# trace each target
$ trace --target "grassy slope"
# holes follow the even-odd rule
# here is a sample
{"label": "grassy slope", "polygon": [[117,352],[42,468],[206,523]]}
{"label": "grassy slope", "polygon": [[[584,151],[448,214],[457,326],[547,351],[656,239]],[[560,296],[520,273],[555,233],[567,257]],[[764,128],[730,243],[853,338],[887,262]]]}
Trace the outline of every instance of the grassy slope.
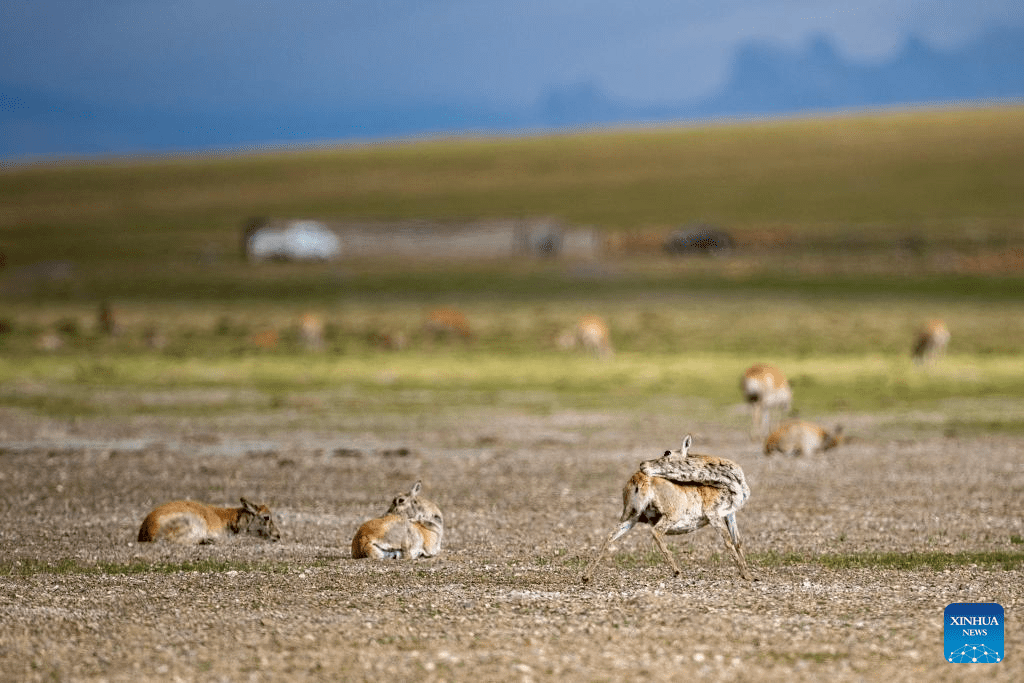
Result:
{"label": "grassy slope", "polygon": [[[722,403],[735,400],[735,375],[750,359],[771,358],[787,365],[810,411],[922,404],[957,395],[1022,397],[1024,382],[1016,360],[1024,330],[1020,272],[948,269],[943,264],[976,247],[1018,250],[1024,238],[1024,107],[909,113],[495,140],[456,140],[232,157],[21,167],[0,173],[0,233],[9,271],[44,258],[73,260],[78,274],[74,286],[37,284],[7,301],[5,314],[15,331],[1,339],[0,379],[12,387],[25,379],[80,387],[245,385],[273,392],[349,384],[371,394],[444,385],[467,401],[496,400],[503,387],[550,391],[584,404],[624,404],[684,392]],[[492,264],[437,268],[416,264],[243,265],[236,257],[240,226],[253,215],[341,218],[468,218],[548,215],[613,231],[663,228],[696,219],[720,221],[742,239],[783,233],[792,249],[744,252],[723,260],[646,258],[585,266],[557,263]],[[289,328],[306,307],[321,311],[334,330],[329,358],[306,359],[293,344],[253,357],[245,335],[266,326]],[[591,310],[609,318],[620,355],[606,366],[553,354],[551,341],[557,331]],[[944,316],[954,331],[953,356],[937,375],[912,374],[906,363],[910,334],[919,319]],[[480,337],[469,349],[442,350],[415,336],[425,307],[456,304],[469,312]],[[75,319],[84,334],[55,356],[39,356],[33,336],[62,319]],[[95,303],[109,297],[121,307],[129,333],[107,342],[91,336]],[[72,414],[91,403],[88,394],[39,403],[34,394],[10,390],[5,402]],[[412,335],[413,349],[391,357],[366,347],[367,332],[398,329]],[[166,353],[141,352],[141,328],[155,321],[172,337]],[[897,234],[922,237],[921,255],[897,256],[890,246]]]}

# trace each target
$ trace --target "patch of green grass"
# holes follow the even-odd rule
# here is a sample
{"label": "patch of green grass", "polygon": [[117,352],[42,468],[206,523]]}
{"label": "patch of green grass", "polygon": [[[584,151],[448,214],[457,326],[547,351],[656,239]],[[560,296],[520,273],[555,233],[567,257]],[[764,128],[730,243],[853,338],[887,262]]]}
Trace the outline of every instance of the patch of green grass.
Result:
{"label": "patch of green grass", "polygon": [[751,563],[764,567],[775,567],[812,564],[831,569],[882,569],[915,570],[929,569],[935,571],[964,567],[975,567],[986,569],[1016,570],[1024,567],[1024,552],[997,551],[951,553],[933,552],[912,552],[908,553],[886,552],[871,552],[815,555],[808,553],[759,553],[750,555]]}
{"label": "patch of green grass", "polygon": [[[94,361],[73,356],[0,358],[0,403],[54,415],[127,414],[193,414],[197,411],[274,410],[295,405],[305,410],[369,409],[400,413],[425,409],[498,406],[545,413],[558,407],[642,409],[682,397],[698,397],[709,410],[739,403],[738,378],[753,358],[747,353],[705,352],[680,354],[621,352],[605,363],[586,356],[547,351],[531,354],[472,348],[442,349],[393,353],[327,354],[281,354],[184,358],[144,355]],[[797,411],[810,415],[828,411],[899,410],[939,406],[943,400],[999,397],[1010,400],[1024,398],[1024,370],[1015,356],[949,357],[929,372],[912,366],[908,358],[880,355],[820,355],[813,357],[772,357],[792,377]],[[959,418],[950,428],[1016,432],[1022,421],[1011,414],[1004,417]],[[304,391],[316,396],[312,403],[301,401]]]}

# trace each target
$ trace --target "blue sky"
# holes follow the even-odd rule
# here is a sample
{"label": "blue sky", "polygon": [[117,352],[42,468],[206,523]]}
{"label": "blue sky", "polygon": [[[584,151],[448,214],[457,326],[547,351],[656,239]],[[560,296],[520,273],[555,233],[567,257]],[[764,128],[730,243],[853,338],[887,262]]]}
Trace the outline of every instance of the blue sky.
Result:
{"label": "blue sky", "polygon": [[1024,0],[860,0],[851,3],[828,0],[645,0],[639,4],[608,0],[519,0],[513,3],[484,0],[374,0],[358,1],[211,0],[6,0],[0,36],[0,87],[23,88],[94,107],[156,109],[166,114],[257,110],[296,111],[438,102],[482,102],[498,108],[535,101],[551,90],[589,82],[608,96],[637,103],[678,102],[708,96],[726,80],[737,47],[755,40],[795,49],[820,35],[829,38],[844,58],[871,63],[892,56],[913,35],[938,48],[955,48],[994,26],[1024,26]]}
{"label": "blue sky", "polygon": [[638,4],[607,0],[519,0],[514,3],[479,0],[379,0],[328,2],[258,0],[7,0],[0,36],[1,80],[94,101],[131,104],[144,103],[192,110],[287,98],[317,104],[340,102],[387,102],[410,99],[486,99],[497,103],[535,98],[549,88],[592,81],[611,95],[638,101],[680,100],[707,94],[724,80],[731,55],[740,43],[754,39],[795,46],[819,34],[830,36],[845,56],[866,60],[884,59],[914,34],[937,46],[956,46],[992,25],[1024,23],[1024,2],[982,0],[976,3],[924,0],[807,1],[725,0],[647,0]]}

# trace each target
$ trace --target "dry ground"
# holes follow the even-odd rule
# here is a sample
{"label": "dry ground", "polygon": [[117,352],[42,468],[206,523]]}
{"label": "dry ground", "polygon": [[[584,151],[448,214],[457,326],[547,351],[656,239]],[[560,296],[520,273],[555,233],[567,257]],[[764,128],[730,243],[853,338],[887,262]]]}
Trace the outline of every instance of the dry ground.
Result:
{"label": "dry ground", "polygon": [[[632,680],[849,681],[1024,680],[1024,570],[959,564],[945,569],[831,568],[813,558],[881,552],[1020,552],[1024,526],[1024,437],[1003,435],[953,436],[927,428],[930,416],[837,415],[859,439],[826,457],[766,460],[746,437],[743,413],[717,414],[698,402],[682,400],[657,414],[434,407],[416,414],[342,414],[314,423],[295,410],[200,417],[145,416],[71,421],[6,410],[0,414],[0,550],[0,678],[8,680],[512,680],[609,681]],[[589,585],[579,583],[582,566],[619,517],[619,489],[638,462],[677,446],[685,430],[695,434],[695,450],[730,457],[745,467],[753,494],[738,520],[757,581],[741,581],[720,539],[711,529],[671,540],[685,574],[674,580],[642,528],[623,538]],[[243,495],[271,505],[278,514],[282,542],[235,541],[189,549],[134,543],[138,524],[151,506],[179,496],[230,504]],[[418,478],[447,515],[443,554],[431,560],[378,562],[349,559],[350,538],[362,520],[382,513],[391,497]],[[996,665],[952,665],[942,659],[942,614],[947,603],[997,600],[1006,609],[1006,661]],[[804,560],[778,560],[790,552],[804,554]]]}

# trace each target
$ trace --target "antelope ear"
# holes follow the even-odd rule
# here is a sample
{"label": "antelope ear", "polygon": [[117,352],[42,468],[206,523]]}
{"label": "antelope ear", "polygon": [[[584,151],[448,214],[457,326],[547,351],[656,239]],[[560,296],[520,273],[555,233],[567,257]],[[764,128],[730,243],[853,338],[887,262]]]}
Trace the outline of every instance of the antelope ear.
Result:
{"label": "antelope ear", "polygon": [[418,480],[412,488],[410,492],[410,496],[414,497],[419,495],[422,487],[422,483]]}
{"label": "antelope ear", "polygon": [[252,503],[243,496],[240,500],[242,506],[246,511],[251,513],[255,515],[258,514],[258,508]]}
{"label": "antelope ear", "polygon": [[683,456],[686,456],[692,444],[692,438],[690,434],[688,434],[684,437],[680,451]]}

